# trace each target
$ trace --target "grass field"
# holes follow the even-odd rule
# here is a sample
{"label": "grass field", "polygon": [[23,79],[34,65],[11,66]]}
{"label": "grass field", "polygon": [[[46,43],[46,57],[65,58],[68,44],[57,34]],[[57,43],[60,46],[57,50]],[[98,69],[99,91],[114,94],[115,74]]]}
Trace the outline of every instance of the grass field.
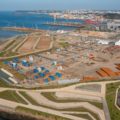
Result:
{"label": "grass field", "polygon": [[39,104],[31,97],[25,92],[23,91],[19,91],[20,94],[25,98],[32,104],[36,106],[39,106]]}
{"label": "grass field", "polygon": [[77,117],[83,118],[87,120],[93,120],[89,115],[85,114],[69,114]]}
{"label": "grass field", "polygon": [[0,80],[0,87],[9,87],[11,86],[2,80]]}
{"label": "grass field", "polygon": [[10,47],[15,41],[14,39],[13,41],[11,41],[8,45],[4,47],[4,51]]}
{"label": "grass field", "polygon": [[43,112],[35,110],[34,110],[27,108],[18,106],[16,109],[17,112],[23,112],[21,113],[31,114],[37,116],[45,117],[46,119],[46,120],[50,119],[51,120],[69,120],[71,119],[64,118],[60,116],[50,114]]}
{"label": "grass field", "polygon": [[106,97],[108,105],[109,110],[110,112],[111,120],[120,120],[120,110],[117,109],[114,104],[115,104],[115,99],[116,91],[118,87],[119,85],[120,87],[120,82],[118,83],[112,83],[107,85]]}
{"label": "grass field", "polygon": [[[61,111],[66,111],[79,112],[88,112],[92,115],[93,115],[94,118],[96,118],[96,120],[100,120],[99,119],[98,115],[84,108],[79,108],[81,107],[77,108],[63,109],[58,109],[49,107],[45,105],[41,105],[38,103],[31,97],[26,93],[23,91],[18,92],[25,97],[30,103],[34,105],[43,107],[54,110]],[[66,102],[67,102],[67,101],[66,100]]]}
{"label": "grass field", "polygon": [[[63,103],[74,102],[84,102],[86,101],[76,100],[60,100],[56,99],[55,94],[54,92],[46,92],[42,93],[44,92],[40,93],[45,97],[52,101],[59,103]],[[84,108],[81,108],[80,107],[76,108],[64,109],[59,109],[60,111],[66,111],[79,112],[86,112],[91,113],[91,116],[92,114],[95,119],[96,117],[96,120],[100,120],[99,119],[98,115]],[[102,103],[90,102],[88,103],[90,103],[96,106],[96,107],[103,108],[103,107]],[[58,110],[58,109],[57,109],[57,110]]]}
{"label": "grass field", "polygon": [[59,43],[61,47],[65,48],[69,46],[69,43],[67,42],[61,42]]}
{"label": "grass field", "polygon": [[94,113],[85,108],[80,107],[76,108],[64,109],[61,111],[66,111],[79,112],[87,112],[91,114],[96,120],[100,120],[97,114]]}
{"label": "grass field", "polygon": [[27,104],[15,91],[9,90],[5,90],[7,91],[0,92],[0,98],[12,101],[20,103]]}
{"label": "grass field", "polygon": [[101,109],[103,109],[103,104],[101,103],[88,101],[86,100],[78,100],[72,99],[74,100],[70,99],[68,100],[60,99],[56,97],[54,92],[42,92],[41,94],[45,97],[50,100],[58,103],[62,103],[75,102],[87,102],[91,103],[91,104],[96,106],[97,107]]}
{"label": "grass field", "polygon": [[4,56],[6,52],[0,52],[0,57],[3,57]]}

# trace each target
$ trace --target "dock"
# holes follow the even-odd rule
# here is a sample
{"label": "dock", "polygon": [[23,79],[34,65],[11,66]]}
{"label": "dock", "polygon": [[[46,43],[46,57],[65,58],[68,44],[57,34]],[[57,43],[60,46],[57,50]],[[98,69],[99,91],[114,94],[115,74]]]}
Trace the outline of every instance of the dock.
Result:
{"label": "dock", "polygon": [[46,32],[44,30],[38,29],[29,28],[23,27],[0,27],[0,30],[9,30],[14,31],[27,32]]}
{"label": "dock", "polygon": [[82,28],[86,26],[84,24],[76,23],[70,23],[66,22],[68,23],[62,22],[46,22],[48,23],[44,23],[44,25],[56,26],[60,26],[69,27]]}

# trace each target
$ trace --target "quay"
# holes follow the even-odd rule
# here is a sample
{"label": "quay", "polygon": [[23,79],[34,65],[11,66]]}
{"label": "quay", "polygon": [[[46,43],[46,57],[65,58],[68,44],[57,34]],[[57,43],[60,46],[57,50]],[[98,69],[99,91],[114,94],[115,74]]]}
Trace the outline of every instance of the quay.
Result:
{"label": "quay", "polygon": [[73,27],[80,28],[82,28],[86,26],[84,24],[76,23],[71,23],[59,22],[48,22],[43,24],[45,24],[45,25],[58,26]]}

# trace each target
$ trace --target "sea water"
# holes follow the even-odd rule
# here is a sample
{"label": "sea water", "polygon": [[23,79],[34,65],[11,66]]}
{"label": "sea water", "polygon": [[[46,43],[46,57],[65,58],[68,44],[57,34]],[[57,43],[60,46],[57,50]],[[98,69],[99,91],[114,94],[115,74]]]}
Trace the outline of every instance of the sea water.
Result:
{"label": "sea water", "polygon": [[[25,27],[37,29],[50,30],[72,30],[76,28],[74,27],[69,27],[59,26],[55,26],[45,25],[45,23],[50,22],[54,22],[54,18],[51,16],[47,14],[33,14],[21,12],[0,12],[0,27],[12,27],[16,26],[17,27]],[[24,33],[20,32],[0,30],[0,39],[4,38],[8,38],[16,35],[22,34]],[[58,18],[57,20],[56,18],[56,22],[76,22],[81,23],[84,21],[80,20],[74,20],[62,19]]]}

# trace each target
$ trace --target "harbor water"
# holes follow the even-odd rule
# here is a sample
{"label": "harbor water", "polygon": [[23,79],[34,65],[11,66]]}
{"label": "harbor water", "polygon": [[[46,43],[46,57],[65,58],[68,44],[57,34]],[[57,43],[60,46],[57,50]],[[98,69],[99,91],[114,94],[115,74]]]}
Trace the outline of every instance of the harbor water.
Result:
{"label": "harbor water", "polygon": [[[76,28],[72,27],[68,27],[60,26],[55,26],[45,25],[45,23],[50,22],[76,22],[81,23],[84,21],[80,20],[76,20],[60,19],[55,19],[51,16],[47,14],[34,14],[30,13],[18,12],[0,12],[0,27],[15,27],[13,26],[20,27],[24,27],[37,29],[50,30],[72,30]],[[24,34],[21,32],[20,32],[0,30],[0,39],[12,37],[20,34]]]}

